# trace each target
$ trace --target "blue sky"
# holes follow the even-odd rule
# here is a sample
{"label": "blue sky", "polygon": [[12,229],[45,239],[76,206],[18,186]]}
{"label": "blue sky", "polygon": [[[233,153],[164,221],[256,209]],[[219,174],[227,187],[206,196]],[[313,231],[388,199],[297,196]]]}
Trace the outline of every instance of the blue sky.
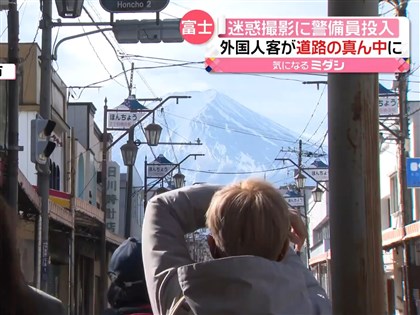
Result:
{"label": "blue sky", "polygon": [[[316,133],[311,139],[314,143],[324,136],[327,127],[325,116],[327,111],[327,86],[321,85],[318,90],[316,85],[304,85],[304,81],[326,81],[326,75],[263,74],[259,75],[235,74],[209,74],[199,64],[188,67],[169,67],[157,69],[137,70],[134,75],[135,94],[139,97],[160,97],[168,93],[198,90],[215,89],[228,95],[244,105],[253,109],[299,134],[303,132],[309,137]],[[58,59],[53,65],[68,86],[83,86],[106,79],[122,71],[122,67],[110,45],[101,33],[63,43],[58,50]],[[229,17],[318,17],[327,16],[327,1],[223,0],[174,0],[161,14],[161,18],[180,18],[191,9],[203,9],[215,17],[222,15]],[[162,63],[178,63],[170,60],[178,60],[198,62],[204,59],[205,45],[195,46],[187,43],[165,44],[117,44],[111,32],[106,32],[107,36],[114,45],[118,53],[127,55],[122,59],[127,71],[131,66],[131,62],[135,62],[136,67],[162,66]],[[75,98],[69,101],[92,101],[98,109],[97,120],[101,127],[103,99],[107,97],[109,107],[118,106],[127,96],[128,92],[124,75],[100,84],[100,89],[74,89]],[[39,2],[31,0],[19,1],[21,30],[20,35],[21,42],[31,42],[35,40],[40,43],[42,31],[36,31],[40,19]],[[419,65],[419,1],[410,0],[408,10],[412,25],[412,63],[415,70]],[[99,1],[85,0],[85,6],[95,20],[103,22],[109,20],[109,14],[101,8]],[[62,27],[53,29],[53,40],[57,41],[64,37],[89,31],[94,27]],[[414,100],[420,97],[419,77],[420,69],[410,76],[410,87],[409,99]],[[152,14],[117,14],[114,19],[136,19],[155,18]],[[393,74],[380,75],[380,82],[389,89],[392,85]],[[379,7],[379,13],[393,16],[392,6],[383,2]],[[0,32],[6,28],[6,12],[0,12]],[[79,21],[91,21],[84,12]],[[2,42],[7,41],[7,30],[0,38]],[[54,12],[53,17],[59,18],[55,11],[55,3],[53,3]],[[131,55],[143,56],[135,58],[127,57]]]}

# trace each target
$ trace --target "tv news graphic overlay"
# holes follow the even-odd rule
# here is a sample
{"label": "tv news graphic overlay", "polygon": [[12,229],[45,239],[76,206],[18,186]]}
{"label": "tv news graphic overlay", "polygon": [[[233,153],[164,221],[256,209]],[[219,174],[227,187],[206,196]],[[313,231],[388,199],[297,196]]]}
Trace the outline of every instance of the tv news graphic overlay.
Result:
{"label": "tv news graphic overlay", "polygon": [[16,78],[16,66],[15,64],[7,63],[0,63],[0,80],[15,80]]}
{"label": "tv news graphic overlay", "polygon": [[[404,17],[324,17],[320,18],[217,18],[217,36],[212,36],[208,42],[205,64],[207,72],[248,73],[252,72],[315,73],[399,73],[409,71],[410,67],[409,56],[409,20]],[[190,37],[189,42],[194,43]]]}
{"label": "tv news graphic overlay", "polygon": [[180,32],[184,40],[192,44],[201,44],[205,43],[211,39],[214,34],[215,30],[215,24],[212,17],[206,12],[201,10],[193,10],[188,12],[182,17],[180,25]]}

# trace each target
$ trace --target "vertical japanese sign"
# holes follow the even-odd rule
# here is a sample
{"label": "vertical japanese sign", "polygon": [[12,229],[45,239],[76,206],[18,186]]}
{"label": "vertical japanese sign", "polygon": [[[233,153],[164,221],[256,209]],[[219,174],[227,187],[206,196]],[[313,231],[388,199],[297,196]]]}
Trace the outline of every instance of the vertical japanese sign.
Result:
{"label": "vertical japanese sign", "polygon": [[340,17],[306,18],[221,18],[217,19],[217,34],[214,20],[202,13],[198,14],[195,10],[186,14],[181,20],[180,31],[186,41],[195,44],[203,44],[203,38],[207,38],[208,49],[205,58],[205,69],[209,72],[242,73],[269,72],[292,73],[375,73],[379,72],[398,73],[409,71],[409,20],[404,17],[387,18],[383,17]]}
{"label": "vertical japanese sign", "polygon": [[119,206],[120,184],[120,171],[119,166],[115,161],[111,161],[107,163],[107,172],[106,195],[106,228],[112,232],[119,234],[119,213],[120,211]]}

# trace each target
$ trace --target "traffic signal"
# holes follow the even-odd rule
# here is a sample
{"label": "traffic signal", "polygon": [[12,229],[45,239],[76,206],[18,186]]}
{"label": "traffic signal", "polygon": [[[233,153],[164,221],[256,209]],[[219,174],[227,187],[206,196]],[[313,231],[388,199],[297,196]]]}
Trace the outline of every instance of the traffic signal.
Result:
{"label": "traffic signal", "polygon": [[56,147],[55,143],[49,140],[49,138],[56,125],[55,121],[39,118],[31,120],[31,162],[41,164],[46,164],[48,158],[52,153]]}
{"label": "traffic signal", "polygon": [[158,43],[162,42],[167,43],[175,43],[184,41],[180,31],[180,23],[181,19],[165,19],[163,20],[149,19],[143,20],[118,20],[113,23],[113,32],[117,42],[122,44],[131,43],[138,43],[139,41],[142,43]]}

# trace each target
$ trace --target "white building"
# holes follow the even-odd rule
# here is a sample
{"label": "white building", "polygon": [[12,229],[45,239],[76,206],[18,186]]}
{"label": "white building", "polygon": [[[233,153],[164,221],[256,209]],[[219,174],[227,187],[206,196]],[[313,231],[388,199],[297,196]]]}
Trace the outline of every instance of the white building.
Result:
{"label": "white building", "polygon": [[[420,189],[413,189],[409,192],[412,202],[411,213],[413,222],[404,226],[400,207],[398,173],[398,146],[394,136],[384,131],[380,152],[380,187],[381,209],[382,238],[383,242],[384,277],[386,293],[387,313],[392,314],[403,314],[406,295],[404,291],[405,275],[404,243],[411,248],[411,257],[409,263],[409,284],[412,290],[412,308],[417,304],[417,310],[419,314],[420,305]],[[327,292],[331,297],[331,280],[330,263],[331,257],[329,227],[329,212],[335,210],[329,208],[327,192],[320,203],[314,203],[312,198],[309,202],[309,225],[309,239],[311,247],[310,267],[316,277]],[[420,102],[409,102],[410,141],[409,152],[409,157],[420,157]]]}

